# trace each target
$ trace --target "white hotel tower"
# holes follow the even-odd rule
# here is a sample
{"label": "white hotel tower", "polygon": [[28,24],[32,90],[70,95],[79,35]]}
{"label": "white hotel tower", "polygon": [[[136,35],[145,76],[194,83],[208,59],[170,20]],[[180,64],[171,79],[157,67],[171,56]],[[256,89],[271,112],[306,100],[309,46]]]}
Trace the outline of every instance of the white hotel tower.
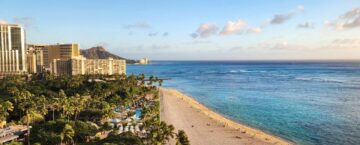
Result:
{"label": "white hotel tower", "polygon": [[21,74],[26,72],[27,71],[26,66],[26,50],[25,37],[25,33],[24,28],[18,25],[14,24],[0,24],[0,75],[13,74]]}

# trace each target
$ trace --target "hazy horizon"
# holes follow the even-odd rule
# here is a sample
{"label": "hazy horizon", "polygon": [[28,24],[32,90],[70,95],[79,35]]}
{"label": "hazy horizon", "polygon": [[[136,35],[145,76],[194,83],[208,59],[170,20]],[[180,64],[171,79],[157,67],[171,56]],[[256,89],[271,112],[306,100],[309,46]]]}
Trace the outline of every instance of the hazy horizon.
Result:
{"label": "hazy horizon", "polygon": [[280,62],[291,61],[308,62],[318,62],[316,61],[323,62],[343,62],[341,61],[350,62],[356,62],[360,61],[360,59],[154,59],[150,61],[276,61],[274,62],[278,61]]}
{"label": "hazy horizon", "polygon": [[0,23],[15,23],[23,25],[26,29],[27,35],[27,42],[31,44],[56,43],[79,43],[82,49],[100,45],[105,47],[109,51],[120,56],[132,59],[147,57],[153,60],[349,60],[360,59],[360,1],[352,0],[325,0],[313,1],[309,0],[293,1],[282,1],[272,2],[263,0],[247,1],[228,0],[215,2],[211,1],[120,1],[87,1],[83,0],[75,1],[48,1],[42,0],[28,1],[15,0],[1,2],[7,6],[0,9]]}

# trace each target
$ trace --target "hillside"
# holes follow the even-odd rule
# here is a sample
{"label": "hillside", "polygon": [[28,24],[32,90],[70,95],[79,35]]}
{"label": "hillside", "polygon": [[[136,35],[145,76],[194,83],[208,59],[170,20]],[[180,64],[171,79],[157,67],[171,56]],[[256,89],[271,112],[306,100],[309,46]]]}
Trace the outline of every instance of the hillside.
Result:
{"label": "hillside", "polygon": [[88,49],[81,50],[81,54],[85,57],[89,59],[106,59],[110,57],[114,58],[115,59],[125,59],[127,63],[135,63],[135,60],[133,60],[127,59],[111,53],[107,51],[106,50],[104,47],[100,46],[95,46],[97,47],[93,47]]}

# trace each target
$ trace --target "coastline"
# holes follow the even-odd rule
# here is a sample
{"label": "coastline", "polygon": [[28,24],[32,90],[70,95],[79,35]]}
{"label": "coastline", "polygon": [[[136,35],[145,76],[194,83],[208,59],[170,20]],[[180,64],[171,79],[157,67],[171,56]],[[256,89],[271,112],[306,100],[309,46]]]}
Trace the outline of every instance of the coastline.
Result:
{"label": "coastline", "polygon": [[[177,129],[182,129],[187,133],[192,144],[220,144],[218,143],[227,144],[269,144],[290,145],[294,143],[288,141],[281,138],[262,131],[237,122],[231,120],[213,111],[200,103],[191,97],[184,94],[174,89],[160,88],[161,105],[161,116],[162,120],[168,123],[174,124]],[[212,137],[218,138],[217,139],[211,140]],[[168,112],[170,110],[173,112]],[[203,138],[206,137],[207,139]]]}

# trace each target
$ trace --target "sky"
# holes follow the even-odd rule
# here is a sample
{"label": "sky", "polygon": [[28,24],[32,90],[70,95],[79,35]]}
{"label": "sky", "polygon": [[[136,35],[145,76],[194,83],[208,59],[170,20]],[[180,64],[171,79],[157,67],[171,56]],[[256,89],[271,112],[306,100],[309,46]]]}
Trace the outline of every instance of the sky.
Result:
{"label": "sky", "polygon": [[79,43],[82,49],[98,46],[104,46],[109,51],[120,56],[133,59],[147,57],[153,60],[275,60],[330,59],[360,59],[360,0],[291,0],[210,0],[134,0],[128,1],[120,0],[6,0],[0,0],[2,6],[0,10],[0,23],[13,23],[20,24],[26,28],[27,44],[75,43]]}

